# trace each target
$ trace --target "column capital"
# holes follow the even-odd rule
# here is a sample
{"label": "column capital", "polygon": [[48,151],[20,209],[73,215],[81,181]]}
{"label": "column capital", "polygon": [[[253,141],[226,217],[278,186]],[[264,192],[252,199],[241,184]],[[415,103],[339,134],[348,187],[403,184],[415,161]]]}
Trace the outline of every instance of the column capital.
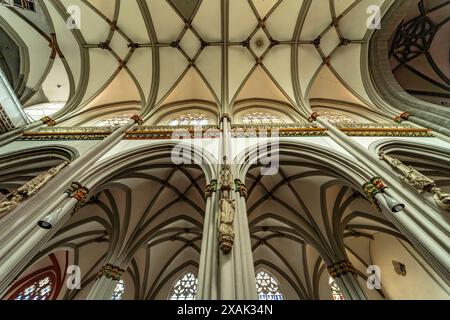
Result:
{"label": "column capital", "polygon": [[125,271],[119,267],[113,265],[108,263],[102,267],[102,269],[97,275],[97,279],[104,277],[111,279],[115,281],[120,281]]}
{"label": "column capital", "polygon": [[50,117],[48,116],[46,116],[41,119],[41,121],[42,123],[48,125],[46,126],[52,127],[56,125],[56,121]]}
{"label": "column capital", "polygon": [[133,115],[130,119],[135,121],[136,124],[141,125],[143,124],[143,120],[142,119],[139,115],[135,114],[137,115]]}
{"label": "column capital", "polygon": [[78,202],[82,202],[86,201],[89,193],[89,189],[86,187],[77,182],[72,182],[71,186],[64,192],[67,193],[70,198],[75,198]]}
{"label": "column capital", "polygon": [[205,188],[205,199],[212,197],[213,193],[217,191],[217,180],[213,179]]}
{"label": "column capital", "polygon": [[221,116],[220,121],[221,122],[225,119],[226,119],[230,122],[232,121],[231,116],[227,113],[225,113]]}
{"label": "column capital", "polygon": [[334,263],[327,267],[328,272],[333,279],[338,278],[343,276],[349,273],[352,273],[355,277],[356,275],[356,271],[351,262],[347,260],[344,260]]}
{"label": "column capital", "polygon": [[239,179],[235,179],[235,189],[238,193],[239,191],[240,196],[244,198],[245,199],[247,199],[248,195],[248,191],[246,185]]}
{"label": "column capital", "polygon": [[312,123],[313,122],[317,120],[317,118],[321,115],[317,112],[313,112],[308,119],[308,121]]}

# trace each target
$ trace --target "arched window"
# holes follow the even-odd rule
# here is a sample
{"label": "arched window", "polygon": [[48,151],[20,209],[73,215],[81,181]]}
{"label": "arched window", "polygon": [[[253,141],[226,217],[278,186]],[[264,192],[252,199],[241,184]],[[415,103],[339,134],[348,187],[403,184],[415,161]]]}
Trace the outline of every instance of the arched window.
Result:
{"label": "arched window", "polygon": [[243,124],[253,125],[270,124],[279,124],[283,122],[279,116],[275,114],[264,112],[249,112],[251,113],[246,113],[242,116],[242,120]]}
{"label": "arched window", "polygon": [[125,284],[123,280],[120,280],[117,284],[111,298],[111,300],[121,300],[123,295],[125,291]]}
{"label": "arched window", "polygon": [[171,126],[188,126],[203,125],[207,125],[208,123],[208,118],[205,114],[199,113],[186,113],[188,114],[184,114],[174,117],[176,118],[171,119],[168,124]]}
{"label": "arched window", "polygon": [[173,288],[169,297],[170,300],[195,300],[197,292],[197,277],[193,273],[189,272],[178,279],[173,287]]}
{"label": "arched window", "polygon": [[330,277],[329,279],[329,283],[331,290],[332,296],[334,300],[345,300],[344,296],[341,291],[334,278]]}
{"label": "arched window", "polygon": [[284,297],[280,289],[279,283],[276,278],[275,278],[270,274],[266,271],[262,270],[263,271],[258,272],[256,276],[256,283],[258,295],[258,300],[284,300]]}
{"label": "arched window", "polygon": [[133,115],[134,114],[125,113],[121,113],[123,114],[119,114],[103,119],[99,120],[93,124],[93,126],[98,127],[110,127],[119,126],[123,125],[127,123]]}
{"label": "arched window", "polygon": [[47,275],[43,275],[36,279],[36,278],[29,281],[22,290],[13,297],[14,300],[49,300],[51,297],[54,290],[54,282],[53,277]]}

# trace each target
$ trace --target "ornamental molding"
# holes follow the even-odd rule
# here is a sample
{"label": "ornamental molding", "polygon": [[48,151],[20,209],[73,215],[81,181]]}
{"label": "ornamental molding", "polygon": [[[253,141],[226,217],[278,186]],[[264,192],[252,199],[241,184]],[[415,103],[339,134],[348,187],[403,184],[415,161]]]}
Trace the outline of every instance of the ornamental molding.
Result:
{"label": "ornamental molding", "polygon": [[102,267],[102,269],[97,275],[97,279],[99,279],[103,277],[105,277],[114,281],[120,281],[125,271],[119,267],[115,266],[111,264],[106,264],[106,265]]}
{"label": "ornamental molding", "polygon": [[70,163],[66,161],[59,165],[52,168],[40,174],[10,194],[6,196],[7,197],[0,202],[0,217],[1,217],[14,209],[22,202],[27,199],[31,197],[35,194],[41,189],[55,176],[65,167]]}
{"label": "ornamental molding", "polygon": [[352,263],[347,260],[343,260],[341,261],[333,264],[327,267],[327,269],[331,277],[334,279],[344,276],[349,273],[354,274],[352,275],[357,276],[356,270],[355,269],[352,264]]}

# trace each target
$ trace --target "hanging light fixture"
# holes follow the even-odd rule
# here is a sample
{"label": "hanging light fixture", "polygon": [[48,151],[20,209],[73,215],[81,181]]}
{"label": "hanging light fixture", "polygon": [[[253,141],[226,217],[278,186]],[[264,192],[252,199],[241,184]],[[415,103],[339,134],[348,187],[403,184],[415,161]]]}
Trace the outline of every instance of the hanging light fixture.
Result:
{"label": "hanging light fixture", "polygon": [[42,228],[43,229],[49,230],[53,228],[56,224],[59,221],[62,210],[62,208],[59,208],[57,211],[48,215],[38,222],[38,226]]}

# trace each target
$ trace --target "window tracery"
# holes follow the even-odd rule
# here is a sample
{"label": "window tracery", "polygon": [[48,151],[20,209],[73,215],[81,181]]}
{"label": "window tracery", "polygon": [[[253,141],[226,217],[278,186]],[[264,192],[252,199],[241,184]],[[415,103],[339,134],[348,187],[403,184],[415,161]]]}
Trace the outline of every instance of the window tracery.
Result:
{"label": "window tracery", "polygon": [[122,300],[122,297],[125,291],[125,284],[123,280],[120,280],[117,284],[112,295],[111,300]]}
{"label": "window tracery", "polygon": [[118,114],[110,117],[108,118],[102,119],[94,123],[95,128],[96,127],[109,127],[120,126],[126,124],[130,119],[133,115],[134,114],[125,113],[121,113],[123,114]]}
{"label": "window tracery", "polygon": [[341,290],[336,282],[334,278],[330,277],[329,280],[329,286],[330,286],[333,299],[334,300],[345,300],[344,296]]}
{"label": "window tracery", "polygon": [[203,125],[207,125],[208,123],[208,118],[205,114],[201,113],[186,113],[188,114],[184,114],[177,116],[169,121],[169,125],[172,126],[188,126]]}
{"label": "window tracery", "polygon": [[335,112],[328,110],[320,110],[319,112],[321,117],[322,117],[329,121],[330,123],[335,124],[350,123],[354,124],[358,122],[357,121],[348,115]]}
{"label": "window tracery", "polygon": [[193,273],[189,272],[178,279],[172,289],[169,299],[172,300],[195,300],[197,292],[197,277]]}
{"label": "window tracery", "polygon": [[263,270],[257,273],[256,278],[257,291],[259,300],[284,300],[284,297],[280,289],[278,280],[271,275],[266,271]]}
{"label": "window tracery", "polygon": [[247,113],[242,116],[242,122],[245,124],[251,125],[272,124],[278,124],[283,122],[279,116],[271,113],[265,112],[249,112],[251,113]]}
{"label": "window tracery", "polygon": [[33,121],[38,121],[46,116],[51,116],[64,107],[65,103],[66,102],[53,102],[49,103],[44,103],[25,108],[24,110],[28,117]]}
{"label": "window tracery", "polygon": [[33,280],[29,282],[25,289],[24,289],[15,296],[13,300],[49,300],[54,290],[54,282],[50,276],[45,276],[38,279],[33,281]]}

